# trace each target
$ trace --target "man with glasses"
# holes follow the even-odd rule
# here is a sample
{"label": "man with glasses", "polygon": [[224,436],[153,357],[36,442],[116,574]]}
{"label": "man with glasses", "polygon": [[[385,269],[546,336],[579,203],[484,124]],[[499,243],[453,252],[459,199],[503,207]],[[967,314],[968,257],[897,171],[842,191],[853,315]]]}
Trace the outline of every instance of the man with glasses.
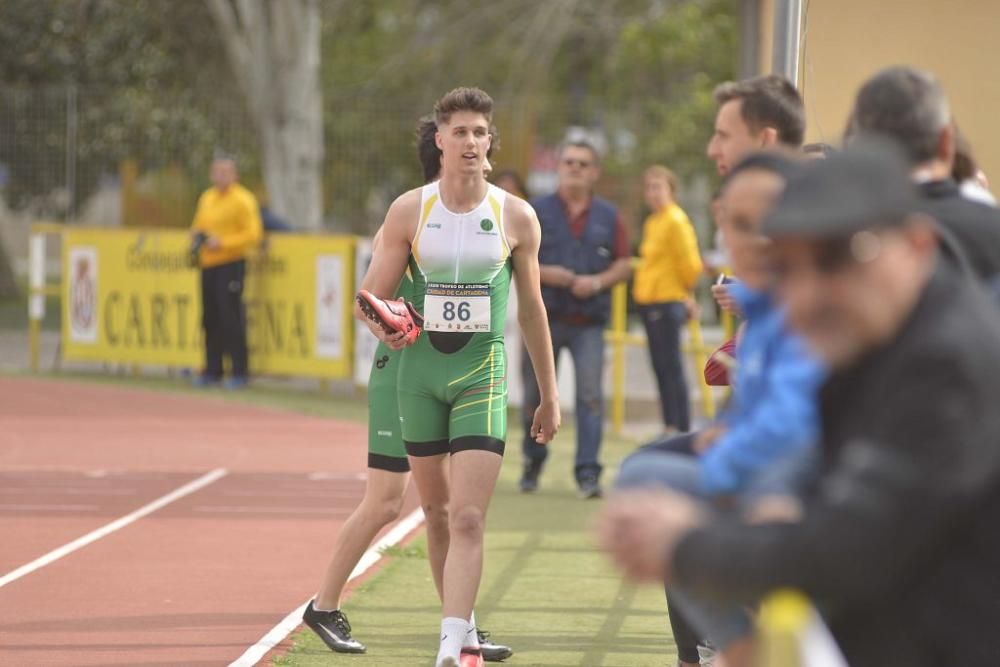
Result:
{"label": "man with glasses", "polygon": [[[572,141],[561,147],[558,171],[559,183],[557,192],[531,201],[541,223],[542,237],[539,258],[543,298],[547,310],[556,362],[561,349],[567,348],[572,356],[575,370],[577,445],[574,471],[581,497],[601,497],[599,453],[603,428],[603,404],[604,328],[611,315],[610,288],[628,278],[631,272],[630,249],[627,234],[615,205],[594,195],[594,187],[600,175],[599,156],[594,146],[585,141]],[[534,371],[526,355],[522,355],[522,370],[524,382],[524,470],[520,485],[521,492],[534,492],[549,449],[528,435],[539,397]]]}

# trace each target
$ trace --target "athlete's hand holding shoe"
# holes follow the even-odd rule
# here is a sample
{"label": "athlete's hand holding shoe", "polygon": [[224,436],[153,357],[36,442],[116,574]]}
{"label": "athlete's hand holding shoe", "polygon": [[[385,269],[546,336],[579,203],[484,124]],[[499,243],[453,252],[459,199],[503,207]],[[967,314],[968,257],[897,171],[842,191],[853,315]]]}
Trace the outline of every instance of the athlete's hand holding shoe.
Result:
{"label": "athlete's hand holding shoe", "polygon": [[355,298],[360,309],[365,316],[365,321],[372,333],[392,349],[397,350],[413,344],[419,336],[423,325],[423,318],[411,304],[401,299],[387,301],[377,297],[366,290],[360,290]]}

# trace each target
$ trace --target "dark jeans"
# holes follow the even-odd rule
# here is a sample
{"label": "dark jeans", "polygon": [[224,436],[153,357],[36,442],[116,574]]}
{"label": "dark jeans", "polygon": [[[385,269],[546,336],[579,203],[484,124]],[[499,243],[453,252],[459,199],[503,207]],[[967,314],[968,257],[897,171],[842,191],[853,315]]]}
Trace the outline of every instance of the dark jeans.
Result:
{"label": "dark jeans", "polygon": [[647,334],[649,354],[658,385],[662,416],[665,426],[675,428],[682,432],[690,431],[690,413],[688,389],[683,367],[680,332],[688,318],[685,304],[681,302],[665,302],[639,306],[639,311]]}
{"label": "dark jeans", "polygon": [[204,376],[219,380],[223,374],[223,354],[229,355],[231,362],[231,370],[234,377],[246,378],[248,374],[248,358],[245,309],[242,300],[246,266],[244,260],[202,269],[201,276],[202,308],[202,323],[205,336],[205,361]]}
{"label": "dark jeans", "polygon": [[[575,464],[575,474],[578,481],[589,476],[601,474],[602,466],[598,461],[603,429],[603,405],[604,325],[574,325],[556,321],[550,323],[554,355],[557,363],[561,349],[568,348],[573,359],[575,375],[575,409],[577,429],[577,444]],[[526,460],[543,462],[548,456],[548,447],[536,443],[530,436],[530,428],[535,411],[540,401],[539,390],[529,355],[525,351],[522,356],[522,370],[524,390],[523,413],[524,432],[523,451]]]}

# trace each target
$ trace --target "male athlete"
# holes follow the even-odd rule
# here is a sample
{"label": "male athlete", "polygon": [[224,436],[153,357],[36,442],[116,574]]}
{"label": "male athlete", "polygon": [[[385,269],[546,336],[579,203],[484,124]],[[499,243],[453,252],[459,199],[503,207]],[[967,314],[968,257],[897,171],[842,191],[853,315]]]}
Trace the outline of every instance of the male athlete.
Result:
{"label": "male athlete", "polygon": [[537,217],[527,203],[485,182],[483,162],[491,143],[492,98],[477,88],[459,88],[448,93],[435,105],[436,141],[443,154],[441,180],[402,195],[391,205],[383,227],[383,236],[362,287],[380,300],[391,297],[408,267],[413,279],[413,305],[423,316],[424,334],[415,339],[403,333],[386,333],[378,323],[368,320],[359,306],[354,312],[378,338],[394,349],[404,348],[400,361],[398,394],[403,437],[424,510],[430,516],[439,516],[447,509],[449,536],[443,575],[443,620],[437,667],[457,667],[463,653],[477,660],[481,653],[477,635],[470,620],[481,577],[485,515],[501,465],[506,435],[506,361],[503,332],[511,276],[517,275],[518,318],[526,346],[538,375],[541,400],[530,430],[539,443],[548,443],[559,429],[560,417],[550,337],[540,290],[538,260],[540,233]]}
{"label": "male athlete", "polygon": [[[398,518],[408,480],[409,465],[400,432],[396,382],[400,352],[392,350],[380,341],[373,360],[368,385],[369,420],[369,437],[368,476],[364,499],[342,526],[334,553],[317,595],[304,612],[303,619],[333,651],[345,653],[365,653],[366,647],[351,636],[351,624],[340,608],[342,592],[355,566],[380,530]],[[432,117],[424,117],[417,127],[417,151],[425,182],[437,180],[441,168],[441,151],[435,146],[437,127]],[[433,550],[442,554],[440,567],[432,568],[439,591],[444,554],[447,550],[447,518],[428,528],[428,541],[444,546]],[[485,661],[498,662],[508,658],[514,653],[509,647],[488,642],[488,633],[476,628]],[[396,293],[397,298],[412,299],[412,281],[405,275]],[[376,235],[373,246],[379,245],[381,232]]]}

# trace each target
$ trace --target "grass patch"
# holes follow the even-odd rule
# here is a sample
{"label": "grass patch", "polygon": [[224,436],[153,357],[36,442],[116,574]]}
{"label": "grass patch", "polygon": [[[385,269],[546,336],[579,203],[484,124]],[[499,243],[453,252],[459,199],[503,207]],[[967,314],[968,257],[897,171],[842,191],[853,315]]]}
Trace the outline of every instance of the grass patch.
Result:
{"label": "grass patch", "polygon": [[395,545],[383,547],[380,552],[384,557],[401,558],[407,558],[427,560],[428,556],[425,543],[414,543],[407,546],[403,546]]}
{"label": "grass patch", "polygon": [[[22,288],[24,293],[18,298],[8,298],[0,299],[0,328],[26,330],[28,325],[28,305],[27,288]],[[60,318],[61,298],[54,296],[46,296],[45,316],[42,322],[42,328],[46,330],[58,331],[60,327]]]}

